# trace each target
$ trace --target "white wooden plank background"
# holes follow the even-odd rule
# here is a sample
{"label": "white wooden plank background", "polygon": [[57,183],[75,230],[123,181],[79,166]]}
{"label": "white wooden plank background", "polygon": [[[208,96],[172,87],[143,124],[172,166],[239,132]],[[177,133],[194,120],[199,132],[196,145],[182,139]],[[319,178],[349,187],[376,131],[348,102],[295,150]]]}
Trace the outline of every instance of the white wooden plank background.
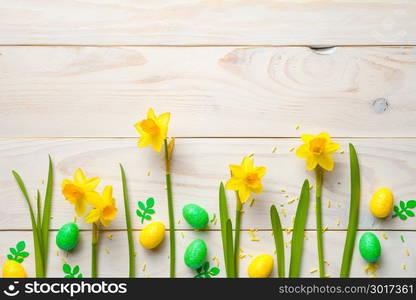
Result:
{"label": "white wooden plank background", "polygon": [[362,137],[376,136],[413,137],[416,131],[414,96],[416,92],[416,47],[350,47],[336,48],[334,54],[320,55],[305,47],[260,48],[198,47],[41,47],[0,47],[1,120],[0,135],[4,137],[115,137],[138,136],[132,125],[140,119],[150,105],[158,111],[170,111],[172,115],[170,134],[177,137],[264,137],[299,136],[294,124],[300,124],[312,132],[327,129],[335,136]]}
{"label": "white wooden plank background", "polygon": [[[410,0],[267,1],[234,1],[84,0],[80,1],[20,0],[14,1],[0,0],[0,217],[0,263],[4,262],[8,248],[25,239],[31,254],[25,265],[30,276],[34,276],[33,247],[27,208],[10,172],[15,168],[23,177],[32,195],[39,186],[43,191],[42,179],[46,179],[48,152],[53,156],[56,176],[52,213],[49,276],[62,277],[62,257],[72,265],[79,264],[85,276],[89,276],[90,256],[90,230],[80,219],[81,243],[74,253],[56,255],[56,248],[53,244],[57,228],[75,217],[72,208],[59,192],[60,182],[81,166],[88,175],[102,177],[102,185],[113,184],[120,213],[107,232],[103,232],[99,268],[99,276],[126,277],[128,271],[127,246],[118,162],[123,163],[127,170],[136,240],[142,226],[134,214],[137,201],[152,196],[156,198],[156,219],[167,223],[166,197],[162,160],[155,152],[136,148],[136,133],[132,125],[144,116],[148,107],[153,106],[158,112],[169,111],[173,114],[169,134],[178,138],[172,165],[176,216],[179,220],[181,208],[188,203],[197,203],[218,216],[218,184],[229,177],[228,163],[239,163],[243,155],[253,153],[257,164],[267,166],[268,170],[264,182],[265,191],[243,215],[242,249],[253,255],[274,252],[268,212],[271,204],[283,205],[288,215],[281,218],[285,226],[290,226],[297,202],[290,204],[280,189],[285,188],[290,198],[298,195],[303,178],[313,179],[313,174],[305,171],[304,163],[288,150],[299,145],[299,134],[329,131],[346,151],[335,155],[336,170],[326,175],[324,191],[324,224],[330,228],[324,235],[329,276],[338,277],[348,217],[349,182],[348,142],[352,141],[358,150],[362,174],[362,200],[360,212],[359,234],[369,229],[380,236],[385,233],[389,239],[380,238],[383,250],[378,277],[415,277],[416,224],[414,218],[404,222],[397,219],[377,220],[368,211],[368,202],[374,190],[385,185],[393,190],[396,201],[415,198],[414,178],[416,162],[416,105],[414,99],[416,92],[416,3]],[[194,273],[183,265],[182,256],[187,245],[193,238],[204,238],[209,246],[209,258],[216,256],[220,259],[221,277],[224,273],[218,222],[203,232],[193,232],[183,220],[177,225],[178,253],[177,274],[181,277],[191,277]],[[168,243],[164,242],[158,251],[145,251],[136,243],[138,276],[164,277],[168,275]],[[312,205],[307,224],[308,232],[301,276],[318,276],[308,272],[317,267],[314,213]],[[363,271],[365,263],[355,251],[352,276],[370,276]],[[251,242],[247,231],[256,227],[260,242]],[[245,276],[250,258],[241,259],[240,275]],[[234,205],[233,194],[229,193],[229,206],[232,216]],[[336,47],[322,50],[312,49],[324,45]],[[109,232],[115,236],[111,241],[105,237]],[[326,200],[331,200],[331,209],[326,206]],[[400,241],[401,233],[405,238],[405,244]]]}
{"label": "white wooden plank background", "polygon": [[416,40],[416,5],[413,0],[369,0],[365,1],[353,0],[336,0],[326,1],[304,0],[275,0],[271,1],[251,0],[227,0],[223,1],[203,0],[175,0],[171,1],[155,0],[85,0],[79,1],[63,0],[59,1],[47,0],[0,0],[0,44],[67,44],[107,45],[111,44],[160,45],[330,45],[343,45],[347,44],[362,45],[414,45]]}

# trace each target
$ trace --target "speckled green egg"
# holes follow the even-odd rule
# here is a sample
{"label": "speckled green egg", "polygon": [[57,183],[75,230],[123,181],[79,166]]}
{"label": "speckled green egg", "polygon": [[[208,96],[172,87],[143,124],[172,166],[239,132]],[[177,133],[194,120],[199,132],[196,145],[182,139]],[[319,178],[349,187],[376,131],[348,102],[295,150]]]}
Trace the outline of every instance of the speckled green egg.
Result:
{"label": "speckled green egg", "polygon": [[205,209],[195,204],[189,204],[185,206],[184,205],[182,212],[184,218],[193,228],[198,229],[203,229],[207,227],[209,221],[209,217],[208,214]]}
{"label": "speckled green egg", "polygon": [[71,222],[64,225],[60,228],[56,237],[56,243],[59,248],[65,251],[69,251],[71,250],[77,245],[79,236],[79,231],[78,226],[74,223]]}
{"label": "speckled green egg", "polygon": [[361,236],[359,244],[359,250],[361,255],[366,261],[371,262],[376,262],[380,256],[381,254],[381,247],[380,242],[377,236],[374,234],[370,232],[366,232]]}
{"label": "speckled green egg", "polygon": [[184,261],[185,263],[189,268],[196,269],[202,266],[206,259],[207,252],[207,248],[206,244],[203,240],[199,239],[197,239],[190,243],[185,252],[184,257]]}

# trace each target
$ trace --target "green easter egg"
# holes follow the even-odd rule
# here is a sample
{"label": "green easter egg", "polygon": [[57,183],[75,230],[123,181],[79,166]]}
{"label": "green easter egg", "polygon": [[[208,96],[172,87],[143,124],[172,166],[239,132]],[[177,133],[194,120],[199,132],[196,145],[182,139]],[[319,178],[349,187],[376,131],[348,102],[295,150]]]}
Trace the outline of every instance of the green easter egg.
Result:
{"label": "green easter egg", "polygon": [[199,268],[202,266],[206,259],[207,252],[207,248],[206,244],[203,240],[199,239],[197,239],[190,243],[185,252],[184,257],[184,261],[186,265],[190,268],[195,269]]}
{"label": "green easter egg", "polygon": [[72,250],[77,244],[78,243],[79,231],[78,226],[74,223],[71,222],[64,225],[60,228],[56,237],[56,243],[59,248],[66,251]]}
{"label": "green easter egg", "polygon": [[182,213],[184,218],[193,228],[198,229],[203,229],[207,227],[209,220],[208,214],[205,209],[197,205],[193,204],[189,204],[185,206],[184,205]]}
{"label": "green easter egg", "polygon": [[359,250],[361,255],[366,261],[371,262],[376,262],[380,256],[381,252],[381,246],[378,237],[374,234],[370,232],[366,232],[361,236],[359,244]]}

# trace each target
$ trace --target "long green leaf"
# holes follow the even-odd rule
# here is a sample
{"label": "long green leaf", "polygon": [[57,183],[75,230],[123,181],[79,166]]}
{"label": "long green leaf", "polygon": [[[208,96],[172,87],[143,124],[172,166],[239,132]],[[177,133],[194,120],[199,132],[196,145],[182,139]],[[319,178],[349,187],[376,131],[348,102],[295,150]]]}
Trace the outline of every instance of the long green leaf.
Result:
{"label": "long green leaf", "polygon": [[42,235],[41,213],[41,197],[40,192],[41,191],[37,190],[36,200],[37,206],[37,225],[36,227],[38,236],[39,246],[42,257],[44,256],[43,248]]}
{"label": "long green leaf", "polygon": [[48,249],[49,241],[49,228],[51,212],[52,197],[53,183],[53,169],[52,160],[49,154],[49,159],[48,176],[45,197],[44,204],[44,208],[42,218],[42,225],[41,229],[42,231],[42,235],[41,239],[42,243],[43,261],[45,274],[46,276],[47,264]]}
{"label": "long green leaf", "polygon": [[135,275],[135,261],[134,244],[131,225],[130,211],[128,193],[127,182],[126,178],[125,171],[122,165],[120,164],[121,175],[122,179],[123,195],[124,199],[125,215],[127,230],[128,241],[129,257],[129,277],[134,279]]}
{"label": "long green leaf", "polygon": [[309,183],[306,179],[303,184],[297,209],[295,219],[293,230],[291,248],[291,255],[289,273],[289,277],[294,278],[299,277],[302,254],[303,250],[304,232],[308,211],[310,199],[309,190]]}
{"label": "long green leaf", "polygon": [[35,259],[36,277],[41,278],[45,277],[43,265],[43,259],[42,252],[41,252],[39,239],[35,216],[26,188],[23,182],[23,181],[18,173],[14,171],[12,171],[12,173],[16,180],[21,190],[28,205],[31,219],[34,244],[35,252]]}
{"label": "long green leaf", "polygon": [[359,217],[360,197],[360,172],[358,159],[356,151],[353,145],[350,142],[349,146],[350,154],[350,171],[351,183],[350,208],[348,230],[347,232],[341,268],[340,275],[341,278],[348,278],[350,274],[351,263],[353,255],[354,248]]}
{"label": "long green leaf", "polygon": [[272,205],[270,209],[270,214],[272,226],[273,234],[275,242],[276,251],[278,266],[278,275],[281,279],[285,277],[285,260],[284,245],[283,232],[281,223],[279,215],[275,206],[276,205]]}
{"label": "long green leaf", "polygon": [[219,193],[219,205],[220,219],[221,231],[223,250],[227,277],[230,277],[229,267],[228,263],[227,238],[227,224],[228,216],[227,201],[224,187],[223,183],[220,184]]}
{"label": "long green leaf", "polygon": [[230,275],[229,278],[236,278],[237,276],[236,272],[235,271],[235,264],[233,246],[232,224],[230,219],[228,219],[226,225],[226,232],[227,238],[226,236],[227,242],[226,240],[227,248],[227,257],[229,272]]}

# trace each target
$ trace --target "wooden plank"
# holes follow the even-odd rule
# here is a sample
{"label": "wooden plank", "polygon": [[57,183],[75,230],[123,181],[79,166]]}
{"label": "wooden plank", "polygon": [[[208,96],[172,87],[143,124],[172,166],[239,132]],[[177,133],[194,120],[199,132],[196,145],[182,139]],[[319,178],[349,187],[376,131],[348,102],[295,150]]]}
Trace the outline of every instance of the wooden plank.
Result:
{"label": "wooden plank", "polygon": [[[380,261],[380,268],[377,272],[377,277],[416,277],[416,272],[414,266],[416,262],[414,250],[412,246],[416,244],[416,232],[404,232],[405,244],[400,241],[400,232],[392,232],[386,232],[388,239],[384,239],[379,235],[382,248],[382,255]],[[98,272],[100,277],[128,277],[128,250],[126,233],[122,231],[102,232],[98,258]],[[82,274],[87,278],[90,273],[90,247],[91,232],[81,232],[79,245],[71,252],[58,251],[54,243],[55,232],[51,232],[49,256],[48,277],[63,277],[62,266],[65,261],[72,266],[79,265]],[[177,277],[193,277],[196,273],[183,264],[183,254],[188,244],[193,240],[199,238],[205,240],[208,246],[208,256],[211,266],[216,266],[213,257],[218,257],[221,272],[218,277],[225,277],[220,231],[200,232],[186,231],[177,233]],[[168,259],[169,251],[167,235],[160,247],[153,251],[143,249],[137,242],[138,232],[135,232],[136,268],[137,277],[168,277]],[[270,231],[256,232],[256,235],[261,240],[257,242],[251,241],[248,232],[241,232],[241,246],[246,256],[240,260],[240,277],[247,277],[247,267],[252,258],[248,254],[254,256],[262,254],[271,254],[275,259],[273,238]],[[333,277],[338,277],[342,258],[342,251],[345,239],[345,232],[335,231],[324,233],[325,259],[330,263],[326,267],[327,274]],[[19,240],[25,240],[30,255],[23,264],[31,278],[35,275],[32,235],[30,231],[0,231],[0,249],[2,256],[7,254],[9,248],[14,246]],[[315,232],[308,232],[304,247],[304,251],[301,268],[301,277],[318,277],[318,273],[309,273],[317,267],[317,256]],[[351,277],[368,277],[371,275],[364,272],[364,268],[367,264],[359,255],[357,242],[352,264]],[[285,249],[286,266],[289,267],[290,253],[290,245]],[[276,277],[276,265],[271,276]],[[402,270],[402,264],[406,264],[407,270]],[[112,234],[112,241],[107,238],[108,234]],[[285,240],[289,240],[291,236],[285,235]],[[410,255],[406,255],[407,248]],[[143,270],[143,264],[147,265]]]}
{"label": "wooden plank", "polygon": [[[113,185],[115,198],[120,209],[118,218],[111,225],[110,229],[124,229],[125,225],[120,173],[117,163],[121,162],[125,166],[130,190],[131,210],[134,215],[139,200],[143,201],[150,197],[156,198],[154,219],[168,224],[163,162],[161,157],[149,148],[139,150],[136,146],[136,139],[31,139],[0,140],[0,189],[3,203],[0,207],[0,229],[31,229],[27,207],[15,181],[11,174],[11,170],[17,170],[23,178],[32,196],[40,186],[42,193],[45,187],[41,182],[47,174],[47,152],[52,155],[55,168],[55,184],[53,202],[51,228],[57,229],[65,223],[74,220],[74,210],[70,203],[64,200],[60,192],[60,184],[64,178],[70,178],[78,167],[82,167],[89,176],[100,176],[102,180],[99,191],[106,185]],[[305,161],[296,157],[289,149],[300,144],[299,139],[177,139],[172,166],[175,213],[178,221],[183,205],[190,203],[199,204],[206,208],[210,215],[219,217],[218,206],[218,189],[220,181],[226,181],[229,177],[228,164],[239,164],[243,156],[253,152],[256,164],[268,167],[264,182],[264,193],[257,196],[253,206],[245,205],[245,212],[242,217],[242,228],[270,229],[269,209],[272,204],[283,207],[287,213],[287,218],[281,215],[283,226],[292,227],[291,218],[296,212],[297,201],[288,205],[288,200],[298,195],[303,180],[308,177],[314,185],[314,173],[305,171]],[[360,213],[360,228],[385,230],[394,229],[415,229],[414,218],[404,221],[397,218],[380,220],[373,217],[367,207],[373,191],[384,186],[391,188],[395,196],[395,201],[414,199],[413,177],[416,172],[416,139],[351,139],[358,151],[362,178],[362,199]],[[345,154],[335,154],[336,166],[334,171],[325,173],[323,197],[324,215],[323,224],[334,230],[346,229],[348,221],[349,185],[349,160],[347,139],[337,139],[345,150]],[[234,206],[235,200],[233,192],[228,192],[230,216],[234,216]],[[314,212],[311,206],[307,228],[315,228]],[[182,222],[177,225],[177,229],[191,229],[181,217]],[[142,228],[138,218],[133,215],[133,228]],[[213,229],[219,229],[219,223],[209,225]],[[279,147],[275,154],[271,152],[274,146]],[[83,222],[79,220],[82,228],[89,229]],[[331,208],[327,207],[327,200],[331,200]],[[337,219],[341,223],[337,227]]]}
{"label": "wooden plank", "polygon": [[172,112],[170,134],[177,137],[288,137],[299,136],[294,126],[300,123],[304,131],[330,130],[335,137],[371,137],[375,136],[414,137],[416,130],[416,103],[413,96],[416,92],[416,47],[356,47],[336,48],[334,54],[322,55],[304,47],[263,48],[149,47],[0,47],[0,84],[2,92],[0,96],[0,137],[135,137],[137,133],[132,125],[142,119],[151,105],[158,112]]}
{"label": "wooden plank", "polygon": [[162,0],[144,0],[140,1],[122,0],[90,0],[76,1],[26,0],[16,1],[0,0],[0,44],[67,44],[107,45],[111,44],[154,45],[306,45],[407,45],[416,43],[416,24],[415,20],[416,6],[413,0],[385,0],[359,1],[339,0],[335,1],[287,0],[262,1],[258,0],[230,1],[190,1],[176,0],[167,2]]}

